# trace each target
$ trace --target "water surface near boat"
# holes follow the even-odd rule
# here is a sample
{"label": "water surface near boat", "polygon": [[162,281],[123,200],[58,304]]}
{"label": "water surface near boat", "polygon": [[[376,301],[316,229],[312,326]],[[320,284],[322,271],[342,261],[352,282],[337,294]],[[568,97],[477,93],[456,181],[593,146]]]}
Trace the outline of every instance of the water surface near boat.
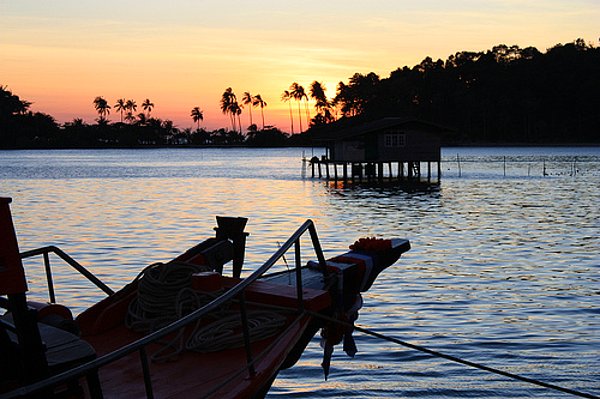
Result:
{"label": "water surface near boat", "polygon": [[[307,217],[315,220],[326,255],[333,255],[361,236],[404,237],[411,239],[412,249],[400,262],[383,273],[366,296],[359,323],[380,332],[498,368],[600,395],[600,337],[598,276],[600,271],[600,207],[600,149],[591,147],[547,148],[444,148],[441,185],[421,191],[371,187],[337,188],[323,181],[302,178],[302,156],[321,155],[321,149],[207,149],[0,151],[0,195],[13,197],[13,215],[22,251],[53,243],[81,261],[113,288],[120,288],[149,263],[167,259],[211,234],[216,214],[249,217],[247,268],[259,266]],[[353,361],[336,351],[329,381],[324,382],[320,365],[322,353],[317,341],[311,343],[297,366],[280,374],[268,396],[315,397],[523,397],[560,398],[565,396],[493,376],[357,334],[359,352]],[[101,297],[92,287],[54,262],[60,301],[81,310]],[[41,260],[26,262],[30,287],[44,286]]]}

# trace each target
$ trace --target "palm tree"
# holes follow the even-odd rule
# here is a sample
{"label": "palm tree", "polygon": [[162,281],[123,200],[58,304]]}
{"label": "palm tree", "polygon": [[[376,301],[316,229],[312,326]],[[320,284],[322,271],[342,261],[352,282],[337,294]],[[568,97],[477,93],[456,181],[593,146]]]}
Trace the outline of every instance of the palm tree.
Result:
{"label": "palm tree", "polygon": [[257,94],[254,98],[254,100],[252,104],[254,106],[260,106],[261,110],[262,120],[263,131],[265,127],[264,116],[264,107],[268,106],[267,105],[267,104],[262,98],[260,94]]}
{"label": "palm tree", "polygon": [[133,116],[133,112],[137,110],[137,105],[135,101],[131,99],[129,99],[128,101],[127,99],[125,106],[127,110],[127,114],[125,119],[129,121],[130,123],[134,121],[135,117]]}
{"label": "palm tree", "polygon": [[139,113],[137,116],[137,120],[136,124],[142,126],[146,125],[148,121],[147,115],[143,113]]}
{"label": "palm tree", "polygon": [[197,106],[191,110],[191,116],[194,122],[197,122],[197,128],[199,131],[200,127],[200,121],[204,120],[203,119],[203,113],[201,109]]}
{"label": "palm tree", "polygon": [[142,104],[142,106],[143,110],[147,111],[148,115],[148,119],[150,117],[150,113],[154,106],[154,103],[150,102],[151,101],[147,98]]}
{"label": "palm tree", "polygon": [[315,100],[315,107],[317,111],[319,118],[315,117],[314,121],[318,119],[326,123],[328,123],[334,120],[331,110],[332,104],[327,98],[325,93],[326,89],[324,85],[317,81],[314,81],[311,85],[310,89],[310,93],[311,97]]}
{"label": "palm tree", "polygon": [[301,102],[306,96],[304,88],[296,82],[294,82],[290,87],[290,93],[293,99],[294,98],[297,102],[298,100],[298,109],[300,125],[300,133],[304,132],[303,131],[302,123],[301,108]]}
{"label": "palm tree", "polygon": [[288,102],[289,106],[290,117],[291,125],[291,133],[294,134],[293,114],[290,99],[291,101],[292,97],[291,93],[287,90],[285,90],[282,94],[281,98],[283,102]]}
{"label": "palm tree", "polygon": [[232,125],[233,132],[236,132],[236,124],[235,120],[237,115],[239,130],[240,135],[242,131],[240,117],[242,110],[239,104],[238,104],[236,95],[235,95],[230,87],[225,90],[222,96],[221,101],[221,109],[224,114],[229,114]]}
{"label": "palm tree", "polygon": [[309,100],[308,95],[305,93],[304,92],[303,98],[305,102],[305,107],[307,122],[307,130],[310,125],[310,114],[308,102]]}
{"label": "palm tree", "polygon": [[221,107],[223,114],[229,115],[232,124],[232,128],[235,132],[235,118],[234,114],[236,111],[235,107],[239,107],[237,103],[237,99],[230,86],[224,92],[220,101]]}
{"label": "palm tree", "polygon": [[251,104],[250,105],[249,111],[250,125],[253,125],[252,114],[251,109],[253,105],[254,107],[254,97],[248,92],[244,92],[242,99],[242,103],[245,105]]}
{"label": "palm tree", "polygon": [[95,108],[99,115],[99,121],[105,121],[107,116],[110,112],[110,108],[111,108],[108,104],[108,103],[103,97],[99,96],[98,96],[94,99],[93,103]]}
{"label": "palm tree", "polygon": [[123,111],[126,110],[126,103],[124,98],[119,98],[114,106],[115,110],[119,111],[120,113],[120,121],[122,124],[123,120]]}
{"label": "palm tree", "polygon": [[[230,111],[233,116],[234,120],[237,115],[237,121],[240,135],[242,133],[241,120],[240,116],[242,112],[242,110],[240,106],[237,101],[234,101],[230,107]],[[235,127],[234,125],[234,132],[236,132]]]}

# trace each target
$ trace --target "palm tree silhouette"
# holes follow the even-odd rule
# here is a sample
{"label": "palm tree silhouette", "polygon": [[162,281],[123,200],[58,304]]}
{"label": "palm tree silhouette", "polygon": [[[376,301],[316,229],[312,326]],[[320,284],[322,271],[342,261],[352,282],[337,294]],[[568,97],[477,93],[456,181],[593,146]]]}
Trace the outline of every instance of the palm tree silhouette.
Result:
{"label": "palm tree silhouette", "polygon": [[[234,121],[236,116],[237,116],[237,124],[239,131],[240,135],[242,132],[241,122],[241,118],[240,116],[242,112],[242,110],[240,106],[237,101],[234,101],[230,107],[230,111],[234,117]],[[234,128],[234,132],[236,132],[235,127]]]}
{"label": "palm tree silhouette", "polygon": [[150,102],[150,101],[147,97],[143,103],[142,102],[142,107],[144,111],[147,111],[148,115],[147,114],[148,118],[150,117],[150,113],[154,106],[154,103]]}
{"label": "palm tree silhouette", "polygon": [[[328,100],[325,93],[326,89],[324,85],[317,81],[314,81],[311,85],[310,89],[310,93],[311,97],[315,100],[315,107],[320,120],[325,123],[332,122],[334,118],[331,112],[332,103]],[[314,120],[318,120],[316,116]]]}
{"label": "palm tree silhouette", "polygon": [[99,122],[101,122],[106,121],[106,117],[110,112],[110,108],[111,108],[107,101],[102,97],[98,96],[94,99],[93,103],[95,108],[99,115]]}
{"label": "palm tree silhouette", "polygon": [[220,101],[221,107],[223,114],[229,114],[232,125],[232,130],[236,132],[235,123],[235,116],[241,114],[241,110],[237,102],[237,97],[233,92],[231,87],[228,87],[224,92]]}
{"label": "palm tree silhouette", "polygon": [[144,113],[139,113],[137,116],[138,119],[137,120],[136,124],[141,126],[145,126],[148,122],[148,119]]}
{"label": "palm tree silhouette", "polygon": [[304,99],[305,103],[305,107],[307,122],[307,130],[310,125],[310,114],[308,102],[309,100],[308,96],[305,92],[302,97]]}
{"label": "palm tree silhouette", "polygon": [[131,99],[130,99],[126,101],[125,106],[127,113],[125,119],[132,123],[135,119],[133,112],[137,110],[137,105],[135,101]]}
{"label": "palm tree silhouette", "polygon": [[290,115],[291,127],[291,133],[294,134],[293,114],[290,100],[293,98],[291,94],[288,90],[285,90],[282,94],[281,99],[282,101],[287,102],[288,102]]}
{"label": "palm tree silhouette", "polygon": [[252,104],[254,106],[260,106],[261,110],[262,122],[263,131],[265,129],[264,112],[264,107],[268,106],[267,105],[267,104],[262,98],[260,94],[257,94],[254,98],[254,100]]}
{"label": "palm tree silhouette", "polygon": [[203,119],[203,113],[201,109],[197,106],[191,110],[191,116],[194,122],[197,122],[197,128],[199,131],[200,127],[200,121],[204,120]]}
{"label": "palm tree silhouette", "polygon": [[119,98],[114,106],[115,110],[119,111],[120,113],[120,121],[122,124],[123,120],[123,111],[126,110],[126,103],[124,98]]}
{"label": "palm tree silhouette", "polygon": [[298,103],[298,108],[300,128],[300,133],[304,132],[303,131],[302,123],[301,106],[301,102],[306,95],[305,92],[304,88],[296,82],[294,82],[290,87],[290,91],[291,97],[295,99]]}
{"label": "palm tree silhouette", "polygon": [[252,113],[251,110],[253,105],[254,107],[254,97],[247,91],[243,93],[242,102],[245,106],[246,105],[250,104],[249,111],[250,125],[253,125]]}

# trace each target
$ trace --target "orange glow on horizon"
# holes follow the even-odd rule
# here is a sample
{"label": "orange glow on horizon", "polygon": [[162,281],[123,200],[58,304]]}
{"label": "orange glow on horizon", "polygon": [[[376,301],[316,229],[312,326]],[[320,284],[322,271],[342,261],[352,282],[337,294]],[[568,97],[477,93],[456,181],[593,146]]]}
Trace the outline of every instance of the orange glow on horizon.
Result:
{"label": "orange glow on horizon", "polygon": [[[515,0],[496,0],[473,9],[472,5],[432,0],[419,5],[403,0],[382,2],[376,6],[360,3],[350,5],[335,0],[326,4],[309,0],[297,5],[284,4],[270,0],[259,0],[255,3],[230,5],[210,1],[194,3],[175,0],[167,6],[155,0],[147,0],[144,4],[107,1],[100,4],[82,3],[42,3],[31,0],[0,3],[3,22],[0,31],[0,83],[24,99],[33,103],[31,110],[52,114],[61,124],[79,117],[92,124],[97,117],[92,102],[96,96],[103,96],[112,107],[119,98],[134,99],[138,105],[137,113],[142,112],[141,103],[148,97],[155,105],[151,116],[172,120],[178,128],[196,127],[189,113],[197,105],[205,113],[201,126],[211,130],[229,126],[229,117],[220,112],[219,101],[224,90],[231,86],[240,100],[245,91],[261,95],[266,102],[265,124],[290,131],[289,105],[281,101],[281,95],[293,81],[303,85],[307,92],[312,81],[317,80],[325,84],[328,97],[334,97],[338,81],[346,82],[353,74],[374,72],[385,78],[398,67],[413,66],[428,56],[445,59],[459,50],[484,51],[500,43],[534,46],[543,51],[558,43],[599,37],[596,21],[600,19],[600,5],[592,6],[584,0],[550,0],[543,5],[515,6]],[[259,108],[252,108],[253,120],[260,127],[262,123]],[[299,131],[297,104],[293,103],[295,132]],[[242,126],[249,126],[249,116],[246,108],[242,115]],[[112,122],[120,120],[118,112],[112,109],[109,118]]]}

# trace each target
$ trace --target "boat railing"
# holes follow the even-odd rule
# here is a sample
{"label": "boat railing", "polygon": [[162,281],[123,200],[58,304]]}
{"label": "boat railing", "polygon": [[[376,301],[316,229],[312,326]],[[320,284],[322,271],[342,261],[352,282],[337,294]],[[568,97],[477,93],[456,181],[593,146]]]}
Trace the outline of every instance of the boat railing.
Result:
{"label": "boat railing", "polygon": [[[248,325],[246,317],[246,304],[244,298],[244,290],[268,271],[294,246],[295,259],[296,287],[298,302],[298,312],[303,313],[300,239],[305,233],[309,233],[312,245],[323,273],[326,274],[326,263],[314,223],[309,219],[304,222],[280,247],[265,263],[233,287],[218,297],[202,307],[164,327],[112,352],[64,372],[26,386],[18,388],[5,394],[0,394],[0,399],[4,399],[22,397],[38,393],[71,380],[95,373],[99,369],[124,357],[134,352],[139,352],[147,398],[154,398],[146,346],[159,340],[197,321],[210,312],[218,308],[227,302],[238,299],[240,306],[240,311],[247,361],[246,368],[251,379],[255,375],[254,364],[254,358],[251,350]],[[21,255],[27,257],[42,254],[55,253],[76,269],[89,278],[93,275],[62,251],[55,247],[47,247],[36,250],[26,252]],[[92,397],[102,397],[101,391],[95,395],[91,391]],[[95,277],[90,281],[99,281]],[[50,264],[46,262],[48,269]]]}
{"label": "boat railing", "polygon": [[108,295],[112,295],[114,291],[78,262],[59,248],[55,246],[45,246],[47,247],[38,248],[33,250],[21,252],[20,255],[21,259],[31,258],[32,257],[42,255],[43,257],[46,276],[49,299],[50,303],[55,303],[56,301],[52,272],[49,254],[52,253],[56,255]]}

